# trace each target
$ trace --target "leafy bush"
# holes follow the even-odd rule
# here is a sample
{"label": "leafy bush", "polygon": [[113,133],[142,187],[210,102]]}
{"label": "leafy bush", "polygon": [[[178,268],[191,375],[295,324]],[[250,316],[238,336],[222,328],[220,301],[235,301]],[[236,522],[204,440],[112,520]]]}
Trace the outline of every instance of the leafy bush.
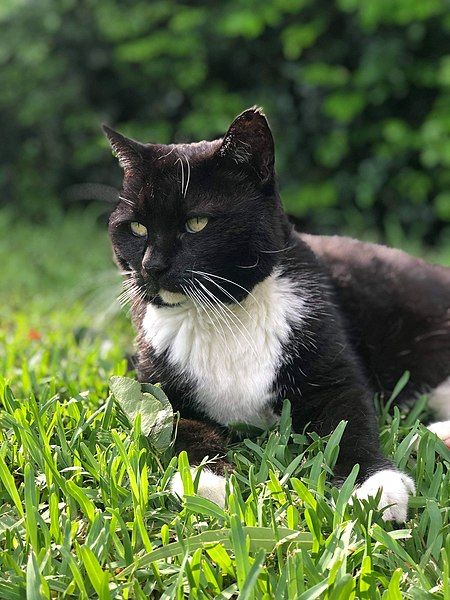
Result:
{"label": "leafy bush", "polygon": [[65,205],[83,192],[72,187],[85,181],[116,185],[120,181],[98,127],[103,120],[142,140],[165,142],[213,137],[222,133],[236,113],[255,103],[263,105],[273,125],[278,147],[277,164],[286,208],[314,230],[376,230],[386,236],[390,228],[399,224],[407,233],[431,242],[450,231],[450,52],[448,44],[450,17],[446,0],[315,0],[248,0],[201,3],[159,0],[150,2],[106,0],[87,2],[40,0],[30,3],[13,0],[1,6],[0,71],[0,124],[2,132],[0,183],[3,201],[36,216],[56,202]]}

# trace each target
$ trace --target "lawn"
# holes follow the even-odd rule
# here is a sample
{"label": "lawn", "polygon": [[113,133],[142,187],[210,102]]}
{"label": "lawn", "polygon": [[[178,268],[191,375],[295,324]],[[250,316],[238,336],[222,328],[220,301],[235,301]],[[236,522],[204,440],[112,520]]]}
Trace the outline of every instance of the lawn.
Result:
{"label": "lawn", "polygon": [[[179,469],[187,487],[192,489],[187,456],[173,457],[169,448],[163,451],[154,436],[144,437],[144,413],[132,421],[110,392],[110,377],[129,375],[125,355],[132,350],[133,333],[127,319],[114,300],[120,289],[105,232],[97,223],[93,210],[64,217],[56,215],[45,225],[31,225],[0,214],[0,262],[2,269],[0,308],[0,600],[55,598],[128,598],[257,599],[450,598],[450,451],[417,422],[427,417],[425,397],[414,409],[389,415],[385,405],[381,406],[380,427],[383,451],[415,478],[418,493],[410,502],[409,521],[400,527],[384,523],[373,502],[349,506],[352,478],[339,491],[330,485],[330,472],[337,457],[340,429],[327,439],[291,433],[287,403],[278,428],[234,445],[229,451],[236,470],[229,480],[229,494],[225,511],[191,493],[183,503],[167,489],[171,476]],[[411,439],[417,431],[421,439],[416,452],[412,450]],[[449,251],[432,258],[449,264]]]}

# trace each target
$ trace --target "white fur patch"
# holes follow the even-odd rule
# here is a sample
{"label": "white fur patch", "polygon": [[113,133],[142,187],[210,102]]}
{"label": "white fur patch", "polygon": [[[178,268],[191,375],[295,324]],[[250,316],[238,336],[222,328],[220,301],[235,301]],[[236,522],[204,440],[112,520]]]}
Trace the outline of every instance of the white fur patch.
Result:
{"label": "white fur patch", "polygon": [[[217,307],[196,306],[191,300],[179,306],[159,307],[148,305],[143,325],[146,336],[157,355],[167,351],[169,360],[179,374],[184,376],[195,385],[195,397],[198,404],[210,418],[223,425],[239,422],[265,427],[274,424],[274,415],[268,408],[273,395],[273,384],[278,370],[282,362],[282,350],[290,335],[293,323],[301,323],[306,314],[305,302],[293,281],[274,273],[256,286],[241,304],[227,304],[228,310],[223,309],[221,319]],[[227,319],[228,325],[222,320]]]}
{"label": "white fur patch", "polygon": [[165,304],[172,305],[177,305],[186,302],[188,298],[184,294],[180,293],[175,293],[162,289],[158,292],[160,297]]}
{"label": "white fur patch", "polygon": [[436,415],[439,419],[446,420],[450,420],[450,377],[449,377],[430,393],[428,403],[430,408]]}
{"label": "white fur patch", "polygon": [[409,495],[415,493],[415,486],[413,480],[408,476],[402,472],[391,469],[385,469],[378,472],[368,478],[355,492],[355,496],[359,499],[366,499],[370,496],[376,496],[379,490],[382,490],[379,504],[379,508],[383,508],[389,506],[383,513],[383,519],[387,521],[393,520],[401,523],[406,521],[407,515],[408,499]]}
{"label": "white fur patch", "polygon": [[[226,481],[225,477],[218,475],[207,469],[203,469],[200,476],[197,492],[198,495],[210,500],[224,509],[225,504],[225,485]],[[170,488],[173,493],[177,494],[180,498],[184,496],[184,488],[180,474],[177,472],[172,479],[170,484]],[[196,473],[196,469],[191,467],[192,479],[194,480]]]}

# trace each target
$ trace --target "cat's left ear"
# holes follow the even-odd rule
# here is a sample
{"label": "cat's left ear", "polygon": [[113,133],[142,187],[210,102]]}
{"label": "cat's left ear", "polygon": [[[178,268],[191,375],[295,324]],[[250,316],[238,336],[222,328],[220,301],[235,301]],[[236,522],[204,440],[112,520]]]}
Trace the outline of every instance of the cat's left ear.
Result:
{"label": "cat's left ear", "polygon": [[261,108],[253,107],[243,112],[234,120],[223,139],[219,152],[220,156],[229,158],[238,164],[247,165],[252,168],[263,183],[268,181],[274,175],[274,143],[271,131],[266,118]]}
{"label": "cat's left ear", "polygon": [[115,155],[117,156],[120,166],[123,168],[125,177],[132,175],[135,170],[142,164],[145,150],[145,145],[124,136],[118,132],[105,125],[101,126],[105,134]]}

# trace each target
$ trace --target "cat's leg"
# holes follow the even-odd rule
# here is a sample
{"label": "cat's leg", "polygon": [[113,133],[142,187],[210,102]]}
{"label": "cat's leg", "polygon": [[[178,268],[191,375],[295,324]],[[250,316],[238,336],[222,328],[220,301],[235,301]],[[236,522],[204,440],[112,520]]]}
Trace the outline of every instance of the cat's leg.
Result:
{"label": "cat's leg", "polygon": [[428,406],[440,420],[429,425],[427,427],[441,439],[450,449],[450,377],[449,377],[431,392],[429,396]]}
{"label": "cat's leg", "polygon": [[[177,424],[176,436],[173,448],[174,453],[178,455],[182,451],[187,451],[193,479],[197,476],[199,466],[205,458],[212,459],[208,466],[202,466],[198,483],[197,494],[213,501],[223,507],[225,503],[226,482],[225,473],[232,470],[232,466],[225,458],[228,448],[228,438],[225,429],[213,423],[203,420],[181,417]],[[138,377],[140,382],[151,381],[157,381],[161,379],[161,374],[156,375],[145,346],[144,352],[140,354],[138,365]],[[183,414],[183,408],[189,391],[175,385],[171,386],[169,383],[164,385],[164,390],[171,402],[173,409]],[[170,480],[170,490],[180,497],[184,497],[184,488],[179,471]]]}
{"label": "cat's leg", "polygon": [[[383,519],[402,522],[406,520],[409,495],[415,493],[415,486],[413,480],[394,466],[382,453],[380,448],[377,421],[370,394],[359,386],[348,385],[344,390],[335,388],[318,391],[322,398],[317,399],[317,391],[314,395],[314,403],[322,407],[311,420],[310,428],[322,435],[330,434],[342,420],[347,421],[346,429],[341,440],[339,457],[335,467],[336,482],[341,483],[351,472],[355,464],[359,464],[360,468],[357,480],[358,487],[355,491],[355,497],[362,499],[375,495],[381,490],[379,507],[384,509]],[[300,402],[306,402],[304,397]]]}
{"label": "cat's leg", "polygon": [[[225,505],[225,489],[226,485],[225,472],[231,469],[231,465],[224,457],[227,451],[227,438],[222,428],[211,423],[190,419],[181,418],[178,424],[177,435],[174,446],[174,450],[177,454],[183,450],[188,453],[189,461],[192,466],[191,470],[193,479],[196,475],[198,465],[207,457],[215,460],[207,467],[202,467],[198,484],[197,494],[210,500],[222,507]],[[170,489],[181,498],[184,494],[184,488],[180,474],[177,472],[171,481]]]}
{"label": "cat's leg", "polygon": [[428,402],[429,407],[440,420],[450,420],[450,377],[449,377],[443,381],[443,382],[430,392]]}
{"label": "cat's leg", "polygon": [[448,421],[443,421],[431,423],[432,424],[427,425],[427,429],[429,429],[433,433],[437,435],[445,444],[450,449],[450,420],[446,420]]}

